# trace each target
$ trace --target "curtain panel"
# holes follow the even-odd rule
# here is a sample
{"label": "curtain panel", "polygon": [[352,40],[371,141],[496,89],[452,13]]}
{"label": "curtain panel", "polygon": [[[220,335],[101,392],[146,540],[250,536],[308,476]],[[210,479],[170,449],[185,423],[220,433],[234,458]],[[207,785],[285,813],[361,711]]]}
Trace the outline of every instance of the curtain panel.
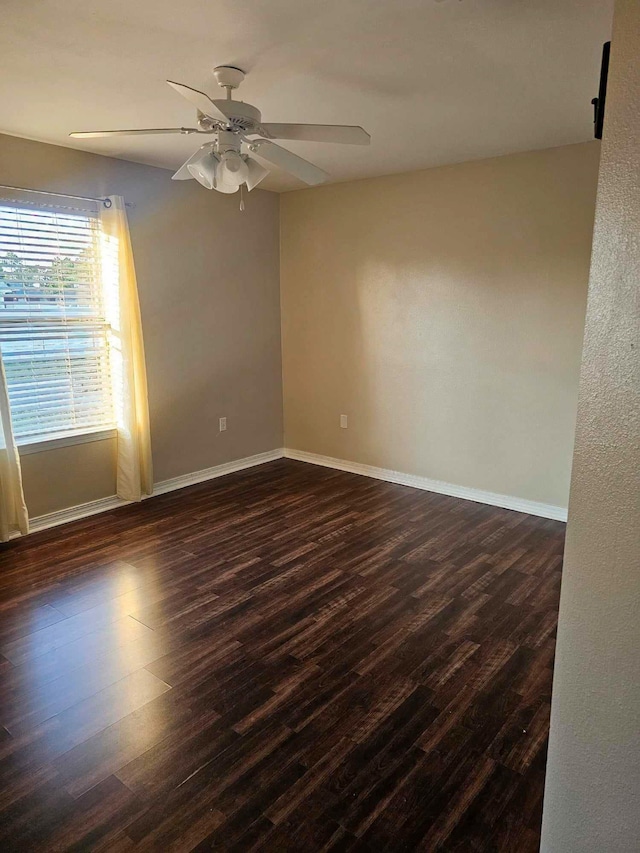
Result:
{"label": "curtain panel", "polygon": [[28,534],[28,515],[23,493],[21,472],[19,456],[13,433],[7,388],[6,377],[0,350],[0,541],[7,541],[15,534]]}
{"label": "curtain panel", "polygon": [[103,281],[105,290],[106,318],[111,327],[111,341],[110,352],[117,433],[117,495],[125,500],[139,501],[143,496],[153,494],[153,479],[146,370],[140,309],[133,255],[124,199],[120,196],[110,196],[110,206],[104,207],[101,214],[102,234]]}

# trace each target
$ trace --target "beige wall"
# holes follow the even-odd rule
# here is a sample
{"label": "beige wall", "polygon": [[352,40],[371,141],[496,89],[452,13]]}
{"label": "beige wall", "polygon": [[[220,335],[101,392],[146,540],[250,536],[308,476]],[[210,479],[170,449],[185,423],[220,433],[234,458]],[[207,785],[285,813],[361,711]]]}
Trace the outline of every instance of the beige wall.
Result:
{"label": "beige wall", "polygon": [[[280,197],[286,445],[296,448],[555,505],[566,505],[599,146],[587,144],[285,194]],[[0,135],[0,183],[90,195],[121,193],[136,205],[129,213],[139,283],[148,370],[155,476],[158,481],[283,445],[278,264],[278,195],[255,191],[241,215],[235,199],[204,191],[193,182],[171,182],[165,170]],[[25,494],[32,517],[114,493],[112,440],[24,456]],[[229,430],[220,435],[216,423],[220,415],[228,416]],[[349,430],[339,429],[339,413],[349,414]]]}
{"label": "beige wall", "polygon": [[20,454],[25,498],[31,519],[59,509],[64,509],[102,498],[114,495],[116,490],[116,444],[114,439],[106,439],[29,454]]}
{"label": "beige wall", "polygon": [[[84,195],[121,194],[135,205],[129,216],[138,279],[148,375],[154,470],[156,482],[282,446],[282,419],[279,284],[279,196],[256,190],[247,199],[245,212],[240,214],[237,198],[208,192],[194,182],[173,182],[165,170],[7,136],[0,136],[0,183]],[[24,484],[30,514],[34,516],[114,493],[113,440],[23,456]],[[228,432],[218,433],[218,417],[227,416]]]}
{"label": "beige wall", "polygon": [[[558,506],[567,505],[599,152],[599,143],[588,143],[418,172],[287,193],[281,199],[281,283],[286,446]],[[350,417],[347,431],[338,427],[341,412]]]}
{"label": "beige wall", "polygon": [[634,853],[640,849],[640,240],[640,4],[637,0],[616,0],[609,85],[598,193],[571,493],[561,597],[543,825],[542,850],[546,853]]}

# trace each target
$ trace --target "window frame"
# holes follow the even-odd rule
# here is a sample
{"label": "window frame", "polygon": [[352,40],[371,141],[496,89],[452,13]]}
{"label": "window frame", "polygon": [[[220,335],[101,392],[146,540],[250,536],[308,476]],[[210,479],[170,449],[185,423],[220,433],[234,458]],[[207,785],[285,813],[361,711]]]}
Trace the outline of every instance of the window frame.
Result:
{"label": "window frame", "polygon": [[[110,403],[113,419],[109,424],[88,424],[82,427],[28,434],[13,435],[22,455],[36,453],[56,448],[111,439],[117,436],[114,402],[111,398]],[[97,206],[85,207],[24,197],[20,192],[14,193],[0,193],[0,206],[17,209],[35,210],[45,213],[73,214],[96,220],[96,227],[100,232],[100,215]],[[55,315],[29,318],[25,311],[25,318],[2,318],[2,307],[0,307],[0,325],[8,329],[12,323],[27,329],[30,322],[46,327],[48,319],[52,328],[59,324],[62,328],[71,330],[75,326],[78,330],[96,324],[104,326],[104,338],[107,354],[107,364],[110,364],[111,337],[110,326],[105,317],[94,314],[70,319]],[[101,270],[98,275],[98,285],[101,289],[100,300],[103,307],[106,296]],[[101,265],[99,248],[93,246],[94,258],[99,271]],[[27,229],[35,232],[38,228],[27,224]],[[39,340],[37,332],[31,340]],[[109,393],[113,395],[113,388],[110,384]],[[46,232],[42,242],[48,238]],[[90,357],[92,350],[86,350]],[[30,339],[25,334],[25,341]],[[70,413],[76,410],[69,408]],[[107,371],[111,375],[111,367]],[[11,395],[9,401],[11,406]]]}
{"label": "window frame", "polygon": [[27,437],[16,439],[16,445],[20,448],[20,455],[27,455],[64,447],[112,439],[117,437],[117,427],[106,426],[86,430],[72,431],[47,438]]}

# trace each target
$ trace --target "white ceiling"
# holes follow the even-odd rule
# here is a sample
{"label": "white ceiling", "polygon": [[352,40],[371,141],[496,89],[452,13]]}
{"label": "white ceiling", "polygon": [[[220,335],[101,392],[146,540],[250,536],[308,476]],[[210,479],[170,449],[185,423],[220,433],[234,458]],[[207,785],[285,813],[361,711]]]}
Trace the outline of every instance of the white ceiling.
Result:
{"label": "white ceiling", "polygon": [[[274,0],[3,0],[0,32],[0,131],[174,169],[194,151],[199,142],[183,136],[117,138],[110,140],[69,140],[71,130],[193,125],[195,111],[163,82],[168,77],[221,96],[210,71],[217,64],[235,65],[250,73],[236,96],[259,107],[264,121],[361,124],[372,136],[371,148],[305,143],[282,143],[328,171],[336,182],[587,140],[592,137],[590,100],[597,92],[601,46],[610,35],[613,0]],[[275,170],[264,187],[281,191],[301,184]]]}

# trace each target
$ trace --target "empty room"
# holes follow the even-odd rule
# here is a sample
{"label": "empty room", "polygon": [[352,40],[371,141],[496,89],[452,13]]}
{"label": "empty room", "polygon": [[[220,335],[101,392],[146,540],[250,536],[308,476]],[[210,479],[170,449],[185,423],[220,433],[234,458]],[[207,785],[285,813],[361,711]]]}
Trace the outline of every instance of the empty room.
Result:
{"label": "empty room", "polygon": [[216,851],[285,853],[430,851],[508,853],[637,853],[640,836],[640,299],[640,4],[635,0],[366,0],[308,2],[4,0],[0,35],[0,849],[4,851]]}

